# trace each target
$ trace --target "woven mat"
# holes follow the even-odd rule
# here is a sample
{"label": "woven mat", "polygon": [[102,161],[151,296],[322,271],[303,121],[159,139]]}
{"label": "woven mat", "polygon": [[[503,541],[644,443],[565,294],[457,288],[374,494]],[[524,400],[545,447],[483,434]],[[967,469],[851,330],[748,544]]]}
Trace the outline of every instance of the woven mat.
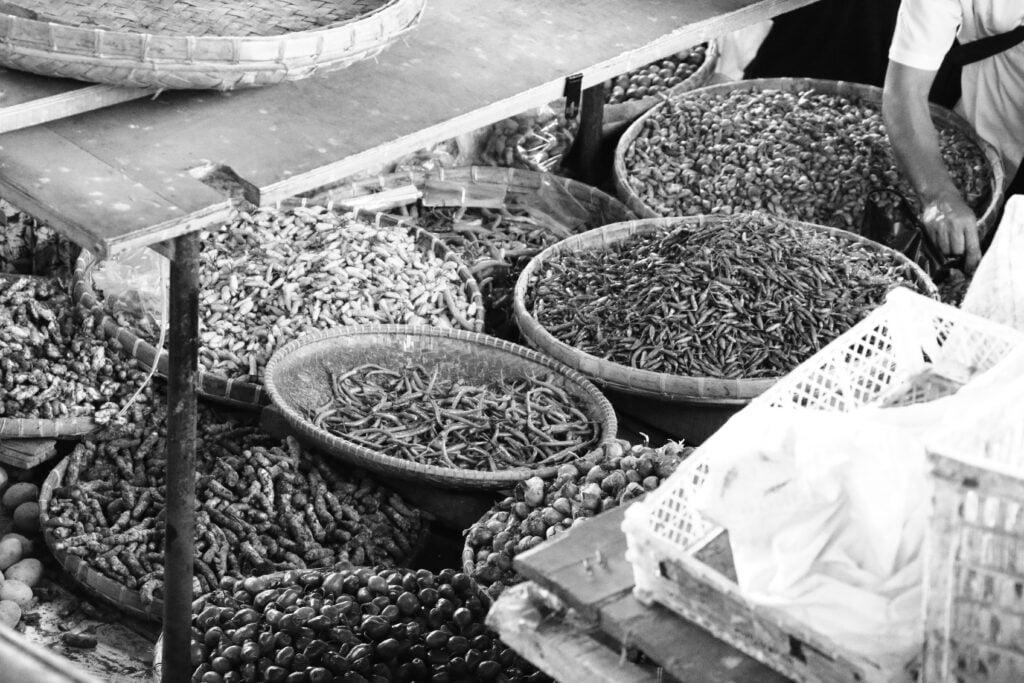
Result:
{"label": "woven mat", "polygon": [[389,0],[155,0],[148,1],[127,0],[17,0],[16,5],[37,14],[39,19],[83,27],[92,27],[118,31],[187,36],[271,36],[300,31],[324,28],[363,16],[388,4]]}

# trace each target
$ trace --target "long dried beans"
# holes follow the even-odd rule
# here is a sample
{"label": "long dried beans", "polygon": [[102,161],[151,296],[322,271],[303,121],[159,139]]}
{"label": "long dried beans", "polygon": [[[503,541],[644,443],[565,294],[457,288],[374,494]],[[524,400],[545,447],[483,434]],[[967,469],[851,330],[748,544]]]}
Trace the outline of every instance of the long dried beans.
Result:
{"label": "long dried beans", "polygon": [[724,378],[771,378],[783,375],[861,319],[896,285],[917,286],[910,267],[892,254],[806,226],[760,215],[744,215],[689,231],[683,228],[635,235],[608,248],[561,253],[543,262],[531,283],[527,303],[537,321],[556,338],[588,354],[636,368],[679,375]]}
{"label": "long dried beans", "polygon": [[552,466],[568,462],[588,452],[599,441],[599,425],[578,406],[579,400],[557,385],[550,375],[523,377],[501,377],[482,382],[440,375],[439,371],[410,363],[398,371],[367,363],[329,378],[333,397],[322,406],[307,410],[307,416],[316,426],[360,446],[411,462],[451,468],[494,471],[519,467]]}

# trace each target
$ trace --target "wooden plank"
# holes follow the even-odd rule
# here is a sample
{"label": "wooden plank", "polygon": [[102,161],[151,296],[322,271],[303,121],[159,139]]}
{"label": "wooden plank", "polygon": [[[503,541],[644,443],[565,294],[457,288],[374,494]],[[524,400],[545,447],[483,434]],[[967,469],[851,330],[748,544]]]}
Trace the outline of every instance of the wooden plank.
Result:
{"label": "wooden plank", "polygon": [[[107,164],[45,127],[35,127],[0,136],[0,195],[19,208],[45,222],[72,240],[102,257],[109,253],[114,242],[123,248],[161,241],[186,229],[196,229],[222,220],[230,207],[221,195],[184,172],[166,180],[160,189],[162,195],[136,181],[115,167]],[[182,210],[171,200],[184,196],[211,207],[205,214],[199,211],[189,216],[188,211],[198,209],[198,204]],[[169,225],[175,226],[170,230],[163,229]]]}
{"label": "wooden plank", "polygon": [[639,649],[677,678],[684,681],[710,683],[735,683],[739,681],[756,681],[760,683],[784,683],[788,679],[715,637],[705,630],[658,605],[648,607],[640,603],[630,593],[604,606],[600,613],[601,629],[619,642]]}
{"label": "wooden plank", "polygon": [[[584,0],[572,3],[552,3],[547,0],[496,0],[482,5],[472,0],[434,0],[417,28],[376,57],[318,77],[271,87],[228,92],[166,91],[156,98],[135,100],[44,125],[82,153],[66,156],[67,177],[50,179],[67,190],[66,196],[39,188],[39,178],[63,156],[59,145],[33,135],[36,127],[2,134],[2,191],[14,193],[10,200],[64,231],[78,243],[100,244],[107,251],[168,239],[209,224],[219,197],[187,175],[190,169],[204,163],[225,164],[260,189],[262,203],[271,203],[333,183],[341,178],[559,98],[568,74],[583,73],[583,88],[706,39],[807,4],[814,0],[646,0],[642,3],[624,3],[619,0]],[[104,218],[82,208],[94,191],[122,198],[138,219],[126,220],[114,209]],[[155,215],[146,192],[184,213],[168,217]],[[121,176],[121,191],[111,194],[111,177]]]}
{"label": "wooden plank", "polygon": [[562,683],[654,683],[661,679],[651,667],[643,667],[628,661],[577,626],[555,614],[544,614],[545,608],[531,594],[531,583],[522,583],[505,590],[488,613],[487,622],[510,647],[533,664]]}
{"label": "wooden plank", "polygon": [[524,553],[518,554],[514,560],[515,569],[526,578],[551,591],[572,608],[578,610],[584,618],[596,620],[603,605],[631,591],[634,584],[632,566],[625,560],[626,540],[620,526],[628,504],[608,511]]}
{"label": "wooden plank", "polygon": [[156,90],[98,84],[78,88],[16,104],[6,104],[0,99],[0,127],[0,133],[9,132],[144,97],[153,95]]}
{"label": "wooden plank", "polygon": [[24,469],[30,469],[55,457],[56,453],[56,440],[50,439],[13,439],[0,441],[0,463]]}

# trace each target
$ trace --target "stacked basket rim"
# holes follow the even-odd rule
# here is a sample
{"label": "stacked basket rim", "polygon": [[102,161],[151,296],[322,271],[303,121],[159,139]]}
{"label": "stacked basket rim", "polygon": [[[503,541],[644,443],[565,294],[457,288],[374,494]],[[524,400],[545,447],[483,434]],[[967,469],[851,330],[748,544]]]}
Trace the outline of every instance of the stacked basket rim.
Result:
{"label": "stacked basket rim", "polygon": [[[527,295],[533,276],[545,261],[562,253],[592,249],[604,249],[633,236],[681,226],[691,226],[696,232],[705,227],[727,223],[737,215],[702,215],[684,217],[648,218],[608,225],[566,239],[546,249],[532,259],[520,275],[515,287],[514,304],[517,322],[529,342],[545,353],[602,385],[625,393],[678,401],[704,401],[725,404],[745,404],[775,384],[779,378],[742,378],[738,379],[677,375],[634,368],[586,353],[561,341],[545,329],[527,308]],[[785,219],[775,219],[788,224],[806,227],[886,254],[903,264],[915,275],[916,283],[933,299],[938,299],[938,290],[925,272],[916,264],[900,252],[845,230]]]}
{"label": "stacked basket rim", "polygon": [[[672,100],[708,94],[721,94],[739,91],[771,91],[794,92],[808,90],[845,97],[878,105],[882,102],[882,89],[876,86],[852,82],[809,78],[782,77],[744,80],[703,86],[674,96]],[[981,150],[988,164],[988,200],[978,221],[979,230],[982,238],[994,229],[998,220],[1004,192],[1005,171],[1000,156],[993,146],[984,140],[971,125],[953,111],[935,104],[930,104],[932,120],[962,132]],[[651,208],[630,185],[625,159],[626,152],[643,130],[648,120],[656,114],[663,103],[652,108],[636,120],[624,131],[616,145],[613,162],[613,178],[617,195],[641,218],[663,216]]]}
{"label": "stacked basket rim", "polygon": [[[104,331],[119,342],[128,353],[150,367],[157,363],[157,371],[165,377],[168,372],[169,354],[166,349],[158,351],[154,345],[113,320],[103,309],[103,304],[97,297],[91,281],[90,268],[95,261],[89,252],[83,251],[77,262],[72,282],[74,300],[101,315]],[[484,307],[477,281],[462,261],[439,239],[427,231],[406,221],[382,214],[374,214],[372,220],[378,225],[388,225],[407,229],[415,237],[417,244],[444,259],[457,263],[461,285],[471,302],[476,304],[476,314],[470,322],[475,330],[483,329]],[[270,402],[264,386],[258,383],[240,380],[200,370],[198,378],[198,390],[203,396],[243,408],[259,408]],[[308,200],[294,200],[280,204],[281,209],[306,206]],[[362,212],[355,212],[356,217],[370,218]]]}
{"label": "stacked basket rim", "polygon": [[506,488],[531,477],[551,478],[559,466],[520,467],[490,471],[453,468],[412,462],[363,447],[316,426],[300,412],[297,393],[312,386],[313,375],[327,358],[336,357],[346,364],[362,349],[394,349],[409,356],[435,351],[444,343],[445,360],[465,368],[476,368],[486,376],[514,376],[516,371],[541,369],[554,373],[556,382],[573,397],[582,401],[588,414],[599,427],[598,441],[583,458],[603,443],[616,437],[617,419],[609,402],[587,378],[550,357],[519,345],[480,333],[418,326],[388,325],[362,325],[315,332],[295,340],[277,350],[267,365],[265,377],[267,391],[274,403],[301,440],[310,443],[323,452],[378,474],[451,489],[493,490]]}
{"label": "stacked basket rim", "polygon": [[212,11],[199,0],[169,4],[128,0],[106,0],[98,5],[77,0],[44,0],[23,11],[6,8],[0,14],[0,40],[5,45],[0,64],[23,71],[115,85],[146,88],[231,89],[265,85],[306,78],[318,72],[342,68],[371,57],[418,24],[426,4],[425,0],[347,0],[342,3],[324,3],[302,0],[269,3],[262,0],[232,0]]}

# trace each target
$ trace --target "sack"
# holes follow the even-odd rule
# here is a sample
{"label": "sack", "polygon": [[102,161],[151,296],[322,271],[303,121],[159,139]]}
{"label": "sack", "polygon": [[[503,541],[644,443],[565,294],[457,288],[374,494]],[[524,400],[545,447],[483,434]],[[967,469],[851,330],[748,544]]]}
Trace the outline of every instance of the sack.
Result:
{"label": "sack", "polygon": [[942,254],[927,233],[910,202],[898,191],[890,189],[875,189],[867,194],[860,231],[861,235],[902,253],[922,268],[936,284],[941,284],[948,279],[954,269],[963,271],[964,255],[948,257]]}

